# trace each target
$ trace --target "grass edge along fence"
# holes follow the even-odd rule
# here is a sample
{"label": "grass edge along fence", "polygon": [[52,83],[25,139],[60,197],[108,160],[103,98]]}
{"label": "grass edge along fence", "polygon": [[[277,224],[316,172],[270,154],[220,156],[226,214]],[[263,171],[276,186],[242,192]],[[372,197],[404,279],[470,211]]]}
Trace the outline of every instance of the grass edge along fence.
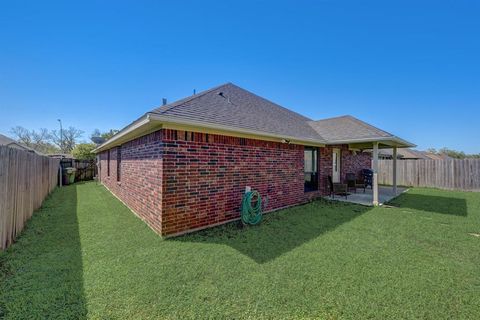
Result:
{"label": "grass edge along fence", "polygon": [[[480,159],[450,159],[446,160],[397,160],[397,185],[417,187],[430,187],[450,190],[473,191],[480,191]],[[389,185],[393,183],[393,160],[379,160],[379,166],[378,175],[379,183]]]}
{"label": "grass edge along fence", "polygon": [[5,249],[14,241],[16,236],[23,230],[25,224],[30,218],[35,210],[39,208],[42,204],[44,199],[55,189],[58,180],[59,160],[29,152],[5,146],[0,146],[0,251]]}

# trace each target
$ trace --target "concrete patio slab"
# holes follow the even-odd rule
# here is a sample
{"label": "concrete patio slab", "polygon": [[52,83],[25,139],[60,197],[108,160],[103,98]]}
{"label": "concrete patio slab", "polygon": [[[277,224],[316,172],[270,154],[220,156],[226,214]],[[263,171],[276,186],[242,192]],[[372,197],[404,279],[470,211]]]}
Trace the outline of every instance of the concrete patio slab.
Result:
{"label": "concrete patio slab", "polygon": [[[373,201],[373,194],[372,189],[368,188],[364,193],[362,189],[357,189],[357,193],[352,192],[351,191],[347,197],[336,195],[333,199],[330,195],[323,198],[330,200],[348,202],[369,206],[373,206],[372,199]],[[397,194],[395,195],[391,186],[379,186],[379,206],[387,202],[396,197],[402,193],[408,190],[408,188],[397,187]]]}

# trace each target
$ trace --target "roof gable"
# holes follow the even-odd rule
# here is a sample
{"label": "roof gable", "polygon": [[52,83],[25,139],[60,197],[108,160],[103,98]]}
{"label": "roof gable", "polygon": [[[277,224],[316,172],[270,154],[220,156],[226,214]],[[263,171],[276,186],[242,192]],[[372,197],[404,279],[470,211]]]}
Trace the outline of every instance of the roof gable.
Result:
{"label": "roof gable", "polygon": [[369,139],[393,137],[393,135],[389,133],[351,116],[347,115],[343,116],[315,121],[309,121],[308,124],[320,135],[329,142],[352,140],[361,139]]}
{"label": "roof gable", "polygon": [[174,118],[178,118],[245,129],[271,133],[275,134],[314,140],[322,142],[323,138],[311,127],[307,123],[310,119],[254,94],[231,83],[222,85],[195,95],[161,107],[153,110],[152,113]]}
{"label": "roof gable", "polygon": [[13,143],[18,143],[15,140],[7,136],[0,134],[0,145],[7,145]]}
{"label": "roof gable", "polygon": [[31,148],[7,136],[0,134],[0,145],[8,146],[14,148],[30,152],[35,152],[33,153],[42,154]]}

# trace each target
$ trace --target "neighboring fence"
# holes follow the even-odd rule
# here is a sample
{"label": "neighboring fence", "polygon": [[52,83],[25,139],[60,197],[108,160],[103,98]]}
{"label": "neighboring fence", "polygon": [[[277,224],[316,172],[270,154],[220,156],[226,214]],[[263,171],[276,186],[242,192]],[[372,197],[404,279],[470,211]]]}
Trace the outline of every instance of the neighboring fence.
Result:
{"label": "neighboring fence", "polygon": [[81,160],[65,158],[60,160],[60,164],[62,168],[73,167],[77,169],[75,176],[75,181],[80,181],[91,180],[95,177],[97,168],[95,160]]}
{"label": "neighboring fence", "polygon": [[25,223],[32,215],[35,210],[39,208],[47,195],[56,187],[58,179],[59,164],[59,160],[4,146],[0,146],[0,250],[7,248],[14,240],[16,236],[23,228]]}
{"label": "neighboring fence", "polygon": [[[480,191],[480,159],[468,159],[462,160],[453,159],[449,160],[397,160],[397,184],[405,186],[431,187],[454,190],[476,191]],[[379,160],[379,167],[378,174],[379,184],[384,184],[391,185],[393,182],[393,160]]]}

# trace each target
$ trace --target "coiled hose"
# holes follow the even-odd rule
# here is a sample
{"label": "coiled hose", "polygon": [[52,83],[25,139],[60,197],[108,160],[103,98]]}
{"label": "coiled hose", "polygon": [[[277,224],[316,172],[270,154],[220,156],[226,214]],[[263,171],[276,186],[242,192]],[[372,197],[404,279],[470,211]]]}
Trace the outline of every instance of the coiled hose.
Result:
{"label": "coiled hose", "polygon": [[[242,200],[241,213],[241,218],[243,223],[246,224],[255,225],[261,222],[262,218],[262,200],[260,195],[258,191],[252,190],[254,191],[249,191],[245,193]],[[252,202],[256,197],[256,203],[252,206]]]}

